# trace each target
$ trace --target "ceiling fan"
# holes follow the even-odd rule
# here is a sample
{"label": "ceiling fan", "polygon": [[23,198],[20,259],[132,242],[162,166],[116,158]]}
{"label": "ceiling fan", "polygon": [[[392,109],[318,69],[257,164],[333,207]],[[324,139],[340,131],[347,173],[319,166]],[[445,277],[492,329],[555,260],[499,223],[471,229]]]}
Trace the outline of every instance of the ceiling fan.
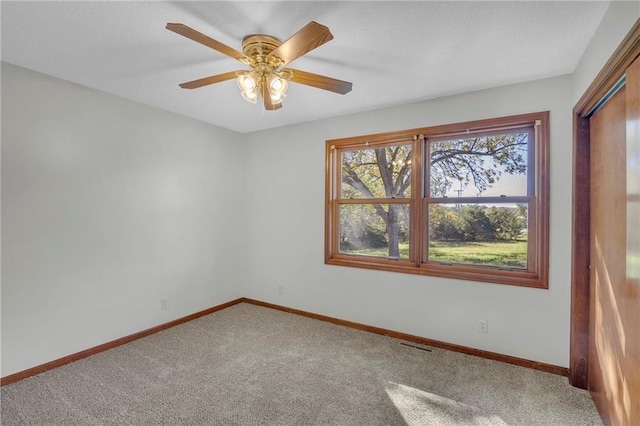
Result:
{"label": "ceiling fan", "polygon": [[326,26],[311,21],[283,43],[275,37],[261,34],[246,35],[242,42],[242,53],[181,23],[167,23],[167,29],[211,48],[235,59],[250,67],[250,70],[240,70],[227,72],[180,84],[182,88],[193,89],[236,78],[244,100],[256,104],[259,93],[263,99],[265,110],[275,110],[282,107],[289,81],[330,91],[341,94],[346,94],[352,90],[352,83],[295,69],[282,67],[334,38]]}

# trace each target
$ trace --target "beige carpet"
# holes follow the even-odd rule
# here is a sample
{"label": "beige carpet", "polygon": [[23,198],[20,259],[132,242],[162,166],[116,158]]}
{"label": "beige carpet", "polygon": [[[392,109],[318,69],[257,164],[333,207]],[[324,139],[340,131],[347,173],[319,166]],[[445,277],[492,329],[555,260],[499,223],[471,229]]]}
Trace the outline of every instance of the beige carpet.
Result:
{"label": "beige carpet", "polygon": [[240,304],[182,325],[5,387],[1,389],[1,420],[4,425],[364,425],[593,425],[601,423],[588,393],[570,386],[564,377],[438,349],[429,352],[403,345],[398,340],[248,304]]}

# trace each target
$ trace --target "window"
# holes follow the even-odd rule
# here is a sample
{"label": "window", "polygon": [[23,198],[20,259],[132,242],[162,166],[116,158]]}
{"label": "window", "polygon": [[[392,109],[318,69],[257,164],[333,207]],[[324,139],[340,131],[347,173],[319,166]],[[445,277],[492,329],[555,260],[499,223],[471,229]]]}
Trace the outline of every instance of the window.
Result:
{"label": "window", "polygon": [[542,288],[548,287],[548,200],[549,196],[548,133],[548,112],[537,113],[374,135],[327,141],[325,262],[331,264]]}

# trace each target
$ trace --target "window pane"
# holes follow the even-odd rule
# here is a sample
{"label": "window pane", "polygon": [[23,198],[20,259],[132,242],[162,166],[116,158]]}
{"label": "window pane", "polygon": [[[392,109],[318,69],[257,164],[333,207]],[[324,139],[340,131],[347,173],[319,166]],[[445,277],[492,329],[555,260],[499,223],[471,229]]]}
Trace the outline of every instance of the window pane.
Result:
{"label": "window pane", "polygon": [[529,133],[522,132],[497,135],[483,136],[430,142],[430,193],[433,198],[446,197],[515,196],[527,196],[527,174]]}
{"label": "window pane", "polygon": [[340,206],[339,251],[343,253],[359,255],[378,256],[408,259],[409,255],[410,213],[409,204],[344,204]]}
{"label": "window pane", "polygon": [[429,209],[429,237],[428,260],[436,262],[468,264],[527,269],[527,240],[528,206],[524,204],[430,204]]}
{"label": "window pane", "polygon": [[411,196],[411,165],[412,145],[398,145],[376,148],[371,148],[342,152],[342,187],[342,199],[381,198],[405,198]]}

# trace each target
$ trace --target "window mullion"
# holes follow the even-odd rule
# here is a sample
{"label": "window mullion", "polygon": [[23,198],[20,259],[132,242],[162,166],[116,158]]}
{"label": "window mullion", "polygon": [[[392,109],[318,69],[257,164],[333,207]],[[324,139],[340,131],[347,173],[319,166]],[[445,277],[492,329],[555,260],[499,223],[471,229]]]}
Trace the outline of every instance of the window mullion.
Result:
{"label": "window mullion", "polygon": [[422,243],[423,225],[422,197],[424,192],[424,185],[423,176],[426,169],[423,163],[424,161],[423,151],[424,145],[424,135],[414,135],[413,156],[412,160],[414,165],[412,177],[412,229],[410,246],[411,252],[410,257],[415,263],[418,268],[422,260],[423,242]]}
{"label": "window mullion", "polygon": [[536,197],[532,196],[500,196],[498,197],[451,197],[453,198],[444,197],[434,198],[426,197],[429,203],[440,204],[475,204],[492,203],[507,204],[514,203],[519,204],[524,203],[528,203]]}
{"label": "window mullion", "polygon": [[421,179],[422,183],[421,200],[420,204],[421,208],[420,237],[421,245],[420,260],[420,264],[424,263],[428,259],[429,243],[429,225],[429,216],[428,211],[429,209],[428,200],[431,196],[430,164],[431,158],[431,147],[428,138],[422,136],[421,140],[421,144],[423,151],[421,155],[423,166],[424,168]]}
{"label": "window mullion", "polygon": [[344,199],[336,200],[340,204],[410,204],[413,200],[410,198],[347,198],[349,199]]}

